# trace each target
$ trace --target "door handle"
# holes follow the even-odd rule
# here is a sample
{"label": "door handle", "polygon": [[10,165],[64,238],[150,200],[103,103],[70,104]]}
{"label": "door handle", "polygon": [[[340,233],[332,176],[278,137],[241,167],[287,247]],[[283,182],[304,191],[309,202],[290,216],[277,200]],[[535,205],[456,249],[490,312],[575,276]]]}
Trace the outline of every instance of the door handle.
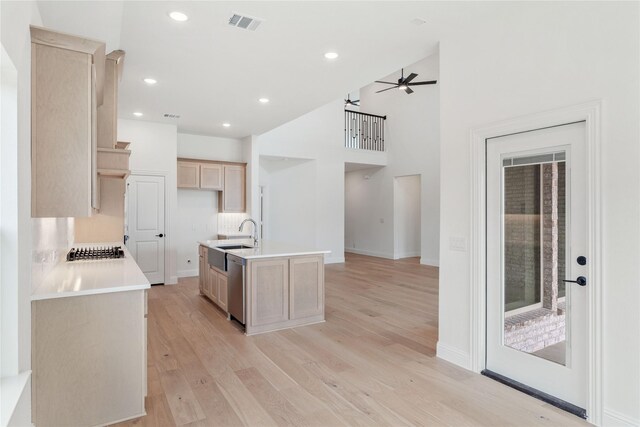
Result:
{"label": "door handle", "polygon": [[165,236],[163,235],[165,234],[161,233],[154,236],[159,237],[161,238]]}
{"label": "door handle", "polygon": [[576,280],[563,280],[563,282],[574,283],[575,283],[581,286],[586,286],[587,282],[587,278],[583,276],[579,276]]}

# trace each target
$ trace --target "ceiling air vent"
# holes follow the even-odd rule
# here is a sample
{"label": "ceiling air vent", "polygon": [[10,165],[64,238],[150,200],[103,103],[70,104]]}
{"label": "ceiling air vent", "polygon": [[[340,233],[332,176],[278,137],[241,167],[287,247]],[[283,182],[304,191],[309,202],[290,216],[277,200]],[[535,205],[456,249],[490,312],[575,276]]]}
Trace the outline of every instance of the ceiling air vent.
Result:
{"label": "ceiling air vent", "polygon": [[234,13],[229,20],[229,25],[236,27],[253,31],[255,31],[258,27],[264,20],[258,18],[246,16]]}
{"label": "ceiling air vent", "polygon": [[177,114],[175,114],[165,113],[164,116],[166,118],[179,119],[181,116]]}

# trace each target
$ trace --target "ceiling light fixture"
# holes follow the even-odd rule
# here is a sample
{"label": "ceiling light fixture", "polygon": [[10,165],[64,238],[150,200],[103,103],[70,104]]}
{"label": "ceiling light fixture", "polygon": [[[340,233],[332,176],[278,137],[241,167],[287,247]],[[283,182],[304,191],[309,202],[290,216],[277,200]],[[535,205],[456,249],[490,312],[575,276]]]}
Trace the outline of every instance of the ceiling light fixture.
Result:
{"label": "ceiling light fixture", "polygon": [[133,115],[137,117],[142,117],[143,115],[143,113],[141,112],[134,112]]}
{"label": "ceiling light fixture", "polygon": [[155,85],[157,82],[157,80],[152,78],[144,78],[143,81],[148,85]]}
{"label": "ceiling light fixture", "polygon": [[223,127],[229,127],[232,125],[229,123],[223,123],[223,125],[222,123]]}
{"label": "ceiling light fixture", "polygon": [[401,90],[405,90],[409,87],[407,85],[403,84],[397,87],[399,88],[397,89]]}
{"label": "ceiling light fixture", "polygon": [[325,58],[331,60],[338,58],[338,53],[334,52],[328,52],[324,54],[324,56]]}
{"label": "ceiling light fixture", "polygon": [[172,11],[174,12],[170,12],[169,15],[172,19],[179,22],[183,22],[188,20],[189,19],[187,15],[181,12],[177,11]]}
{"label": "ceiling light fixture", "polygon": [[259,98],[258,102],[265,104],[270,102],[271,101],[267,98]]}

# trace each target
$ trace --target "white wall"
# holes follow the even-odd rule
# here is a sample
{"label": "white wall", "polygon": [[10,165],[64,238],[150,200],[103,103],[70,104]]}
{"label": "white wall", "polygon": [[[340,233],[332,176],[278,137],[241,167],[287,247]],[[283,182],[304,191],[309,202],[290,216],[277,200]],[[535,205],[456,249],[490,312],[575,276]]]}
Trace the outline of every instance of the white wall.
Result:
{"label": "white wall", "polygon": [[[374,93],[382,87],[379,83],[360,89],[360,111],[387,116],[385,132],[385,144],[388,151],[388,166],[373,175],[366,186],[360,187],[362,206],[347,205],[347,210],[356,209],[356,217],[367,223],[367,228],[361,223],[354,227],[347,227],[346,249],[391,258],[397,258],[404,255],[394,249],[394,228],[398,221],[393,219],[394,177],[409,175],[420,175],[421,179],[421,263],[437,266],[439,262],[440,184],[439,170],[440,166],[440,85],[417,86],[411,95],[393,89],[382,93]],[[439,59],[437,53],[405,68],[405,76],[412,72],[419,74],[415,81],[439,79]],[[380,79],[386,81],[396,81],[400,75],[399,71]],[[358,182],[357,178],[347,178],[347,185]],[[349,174],[362,175],[358,170]],[[368,219],[361,215],[368,211]]]}
{"label": "white wall", "polygon": [[[30,210],[31,194],[30,129],[31,89],[31,53],[29,24],[42,25],[36,2],[0,2],[0,41],[15,70],[13,78],[17,79],[17,93],[13,102],[17,102],[17,109],[7,116],[3,110],[2,117],[2,260],[3,268],[2,275],[3,299],[10,286],[10,301],[2,299],[3,319],[7,308],[12,311],[12,341],[1,345],[9,345],[10,357],[4,360],[8,353],[2,350],[3,361],[0,375],[12,376],[31,369],[31,307],[30,298],[32,287],[38,284],[31,279],[32,257],[32,223]],[[18,404],[19,410],[14,413],[11,422],[15,425],[30,425],[30,384],[27,376],[27,387]],[[49,259],[57,260],[56,248],[66,245],[68,221],[61,224],[56,223],[54,234],[60,238],[49,247]],[[43,220],[33,220],[34,227],[42,224]],[[8,414],[3,414],[2,419],[8,418]],[[13,125],[6,124],[7,118]],[[10,135],[6,131],[12,128]]]}
{"label": "white wall", "polygon": [[604,387],[605,423],[609,425],[640,424],[640,336],[639,285],[637,267],[640,256],[640,218],[639,117],[640,113],[639,12],[637,2],[532,2],[515,4],[509,3],[468,3],[456,16],[457,26],[442,38],[440,43],[441,137],[441,210],[439,354],[464,365],[468,360],[470,348],[470,253],[451,250],[448,245],[451,238],[461,237],[469,243],[471,218],[470,129],[504,119],[535,113],[597,99],[603,99],[602,132],[602,187],[604,277],[601,284],[604,294]]}
{"label": "white wall", "polygon": [[143,175],[152,175],[157,174],[165,176],[165,221],[166,225],[165,236],[165,284],[177,284],[177,245],[178,239],[177,228],[177,129],[175,125],[156,123],[137,120],[118,119],[118,140],[131,142],[130,170],[132,174]]}
{"label": "white wall", "polygon": [[[177,273],[178,277],[198,276],[198,241],[217,238],[218,232],[231,228],[236,228],[245,215],[218,214],[218,204],[219,192],[184,189],[177,189],[177,214],[176,218],[177,234]],[[178,133],[177,138],[177,157],[236,162],[244,162],[244,143],[240,140],[229,138],[224,138]]]}
{"label": "white wall", "polygon": [[[315,198],[315,212],[308,216],[294,216],[290,225],[292,229],[310,229],[315,237],[315,246],[320,249],[326,249],[332,252],[325,258],[325,262],[344,262],[344,159],[343,134],[344,130],[343,101],[337,100],[257,137],[258,147],[261,158],[265,156],[315,160],[304,164],[311,168],[314,163],[317,172],[312,182],[308,182],[306,190]],[[287,231],[269,230],[269,239],[287,242],[299,242],[295,235]],[[290,215],[291,205],[282,206],[269,202],[269,218],[281,215]],[[284,193],[290,188],[294,189],[299,183],[281,180],[277,183],[272,182],[267,190],[271,196],[276,186]]]}
{"label": "white wall", "polygon": [[266,186],[265,202],[265,239],[281,241],[302,242],[311,246],[317,245],[316,230],[313,226],[316,218],[317,200],[315,194],[308,189],[315,186],[316,178],[316,162],[312,160],[301,160],[291,159],[285,160],[260,158],[261,169],[260,173],[261,185]]}
{"label": "white wall", "polygon": [[177,147],[178,157],[212,160],[235,162],[243,162],[243,146],[242,141],[237,139],[216,137],[178,133],[178,145]]}
{"label": "white wall", "polygon": [[421,177],[418,175],[412,175],[395,178],[394,189],[394,251],[396,258],[402,258],[420,256],[421,250],[420,238],[421,232]]}

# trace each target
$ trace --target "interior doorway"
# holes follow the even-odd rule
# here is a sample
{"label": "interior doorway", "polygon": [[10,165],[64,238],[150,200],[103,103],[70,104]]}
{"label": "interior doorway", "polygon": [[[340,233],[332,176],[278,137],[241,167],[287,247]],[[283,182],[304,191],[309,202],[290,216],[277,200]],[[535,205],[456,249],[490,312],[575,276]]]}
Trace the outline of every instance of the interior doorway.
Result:
{"label": "interior doorway", "polygon": [[394,177],[394,259],[417,257],[421,255],[421,175],[409,175]]}
{"label": "interior doorway", "polygon": [[126,202],[126,208],[125,243],[136,262],[151,284],[165,284],[165,180],[164,176],[154,176],[130,175],[127,181]]}

